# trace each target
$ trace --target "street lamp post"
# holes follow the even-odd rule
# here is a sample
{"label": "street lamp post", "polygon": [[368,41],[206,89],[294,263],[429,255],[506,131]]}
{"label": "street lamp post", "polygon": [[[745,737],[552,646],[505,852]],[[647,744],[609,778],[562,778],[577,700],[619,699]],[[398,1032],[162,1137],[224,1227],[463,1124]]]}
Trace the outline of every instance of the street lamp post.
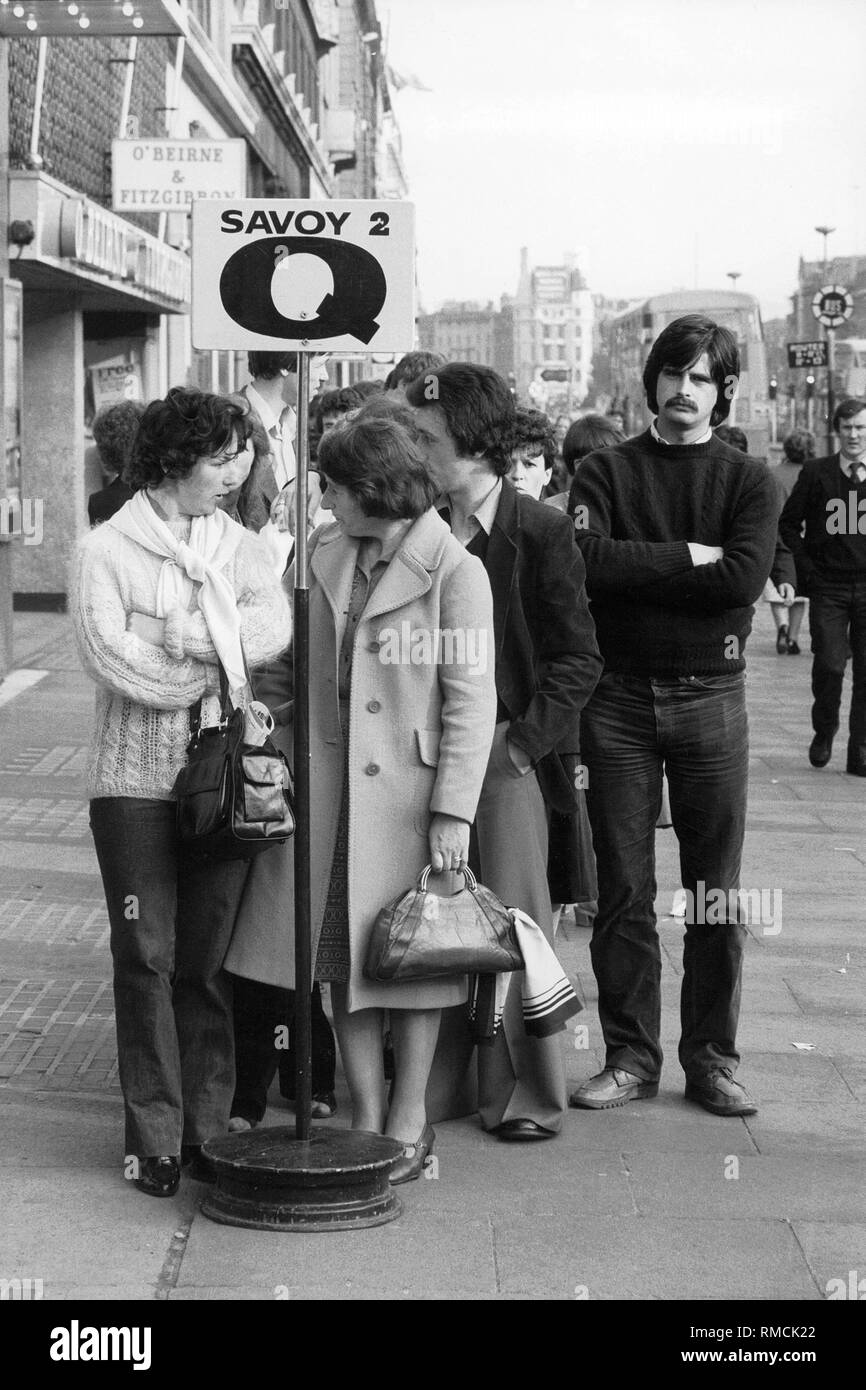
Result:
{"label": "street lamp post", "polygon": [[[833,374],[835,366],[835,329],[825,324],[825,331],[827,343],[827,411],[826,430],[828,455],[834,452],[834,444],[832,420],[835,409],[833,382]],[[827,250],[829,235],[836,230],[833,226],[819,225],[814,228],[823,238],[823,279],[826,286],[829,282],[829,266]]]}
{"label": "street lamp post", "polygon": [[[726,423],[734,426],[736,417],[736,397],[734,397],[731,402],[729,415]],[[741,272],[735,271],[733,272],[726,272],[726,276],[731,280],[733,289],[736,290],[736,282],[741,276]]]}

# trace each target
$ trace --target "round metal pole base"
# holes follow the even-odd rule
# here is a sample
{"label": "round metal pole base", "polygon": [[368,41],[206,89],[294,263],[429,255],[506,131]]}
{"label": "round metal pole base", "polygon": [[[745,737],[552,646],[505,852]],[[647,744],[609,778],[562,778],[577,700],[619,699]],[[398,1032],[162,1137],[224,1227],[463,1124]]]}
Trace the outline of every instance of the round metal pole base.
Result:
{"label": "round metal pole base", "polygon": [[364,1131],[336,1130],[319,1126],[312,1129],[309,1139],[299,1140],[291,1127],[266,1128],[210,1140],[202,1148],[217,1177],[202,1204],[201,1211],[213,1221],[252,1229],[303,1232],[345,1231],[384,1224],[399,1217],[403,1208],[387,1176],[404,1149],[396,1140]]}

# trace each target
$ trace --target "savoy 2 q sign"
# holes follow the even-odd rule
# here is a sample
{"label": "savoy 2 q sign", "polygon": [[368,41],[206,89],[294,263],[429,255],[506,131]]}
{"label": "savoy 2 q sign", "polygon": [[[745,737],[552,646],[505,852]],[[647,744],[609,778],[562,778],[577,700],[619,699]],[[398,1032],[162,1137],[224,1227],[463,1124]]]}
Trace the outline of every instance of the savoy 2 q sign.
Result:
{"label": "savoy 2 q sign", "polygon": [[350,200],[316,202],[273,199],[223,201],[195,200],[192,211],[192,340],[196,349],[406,351],[414,344],[415,295],[414,205],[399,201]]}

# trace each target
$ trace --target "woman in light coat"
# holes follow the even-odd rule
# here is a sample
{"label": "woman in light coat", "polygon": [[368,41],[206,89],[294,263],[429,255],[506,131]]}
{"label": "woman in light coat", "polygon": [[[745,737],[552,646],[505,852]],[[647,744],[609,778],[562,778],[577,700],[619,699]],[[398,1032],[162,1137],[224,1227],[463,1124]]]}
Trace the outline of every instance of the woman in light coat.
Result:
{"label": "woman in light coat", "polygon": [[[315,533],[310,544],[311,927],[315,978],[330,981],[335,1024],[353,1105],[353,1127],[396,1137],[406,1146],[391,1181],[417,1178],[434,1137],[425,1120],[424,1097],[443,1008],[466,1000],[465,976],[412,984],[377,984],[362,973],[372,926],[380,909],[410,887],[428,861],[436,874],[463,866],[494,730],[495,708],[492,599],[483,564],[456,542],[432,505],[436,493],[414,441],[411,415],[399,406],[387,412],[374,405],[322,438],[318,460],[326,505],[337,520]],[[225,967],[236,974],[295,988],[290,915],[293,895],[292,854],[276,849],[254,863]],[[397,1071],[389,1110],[382,1068],[382,1012],[388,1008]],[[291,694],[285,678],[282,701]]]}

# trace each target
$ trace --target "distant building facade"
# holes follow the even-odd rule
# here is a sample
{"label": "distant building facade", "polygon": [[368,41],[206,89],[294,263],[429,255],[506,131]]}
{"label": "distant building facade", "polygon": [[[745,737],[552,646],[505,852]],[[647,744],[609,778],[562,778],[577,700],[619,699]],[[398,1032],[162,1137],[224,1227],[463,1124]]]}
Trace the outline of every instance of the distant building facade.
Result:
{"label": "distant building facade", "polygon": [[594,319],[593,298],[573,253],[566,254],[562,265],[530,267],[528,248],[522,248],[518,286],[514,301],[514,331],[515,371],[518,396],[530,398],[537,407],[550,411],[579,407],[586,398],[591,384]]}

